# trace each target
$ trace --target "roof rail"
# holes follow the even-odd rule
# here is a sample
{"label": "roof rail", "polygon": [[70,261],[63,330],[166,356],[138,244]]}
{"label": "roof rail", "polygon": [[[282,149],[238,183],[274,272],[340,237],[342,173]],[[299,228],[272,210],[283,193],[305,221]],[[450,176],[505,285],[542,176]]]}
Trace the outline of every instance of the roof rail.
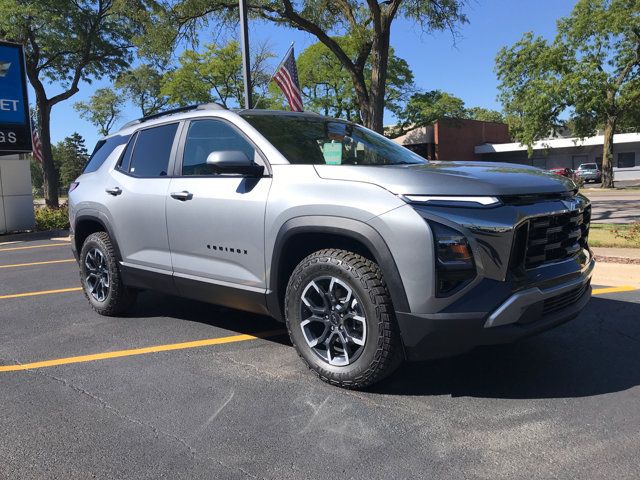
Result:
{"label": "roof rail", "polygon": [[193,110],[226,110],[226,107],[217,103],[211,102],[212,103],[199,104],[195,104],[162,111],[133,120],[124,124],[122,128],[126,128],[131,126],[145,122],[152,119],[159,118],[164,116],[183,112]]}

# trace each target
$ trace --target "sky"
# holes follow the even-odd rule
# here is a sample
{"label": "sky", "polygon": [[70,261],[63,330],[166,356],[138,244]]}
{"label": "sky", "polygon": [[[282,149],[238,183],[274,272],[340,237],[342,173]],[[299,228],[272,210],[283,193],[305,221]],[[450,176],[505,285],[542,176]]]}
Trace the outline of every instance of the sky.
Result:
{"label": "sky", "polygon": [[[462,98],[468,107],[479,106],[500,110],[500,105],[496,98],[498,82],[494,70],[494,59],[500,48],[516,43],[527,30],[552,39],[555,35],[556,20],[569,14],[574,4],[575,0],[470,0],[465,12],[470,23],[460,26],[460,36],[454,40],[449,32],[424,33],[409,21],[398,19],[392,26],[391,42],[396,55],[406,60],[413,71],[416,85],[419,89],[426,90],[440,89]],[[85,138],[89,152],[98,139],[96,128],[86,121],[82,120],[73,108],[75,102],[88,99],[96,88],[111,85],[109,79],[80,84],[80,93],[52,108],[52,141],[57,142],[76,131]],[[284,55],[290,44],[294,41],[296,55],[315,42],[315,38],[303,32],[254,21],[250,25],[250,42],[268,41],[272,51],[279,57]],[[129,105],[116,125],[120,125],[139,116],[138,110]],[[52,84],[48,89],[50,97],[60,88]],[[385,116],[385,124],[393,123],[393,117],[388,112]],[[274,69],[281,59],[275,57],[272,61]],[[207,32],[202,32],[202,39],[208,39]],[[32,90],[29,96],[33,104],[34,95]]]}

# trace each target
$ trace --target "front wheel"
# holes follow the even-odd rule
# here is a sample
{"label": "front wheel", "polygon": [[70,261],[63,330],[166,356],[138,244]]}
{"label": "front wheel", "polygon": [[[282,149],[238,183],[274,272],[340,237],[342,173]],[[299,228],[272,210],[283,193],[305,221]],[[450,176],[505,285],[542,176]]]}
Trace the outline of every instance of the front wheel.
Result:
{"label": "front wheel", "polygon": [[402,350],[399,332],[395,321],[391,299],[380,269],[377,264],[355,253],[336,249],[325,249],[306,257],[297,267],[290,278],[285,297],[285,316],[291,340],[299,354],[311,370],[326,382],[345,388],[360,389],[378,382],[393,372],[401,362]]}
{"label": "front wheel", "polygon": [[136,295],[135,291],[125,286],[122,282],[114,247],[109,236],[106,232],[97,232],[88,236],[84,242],[80,255],[80,278],[84,293],[93,309],[101,315],[112,316],[122,314],[130,308],[135,301]]}

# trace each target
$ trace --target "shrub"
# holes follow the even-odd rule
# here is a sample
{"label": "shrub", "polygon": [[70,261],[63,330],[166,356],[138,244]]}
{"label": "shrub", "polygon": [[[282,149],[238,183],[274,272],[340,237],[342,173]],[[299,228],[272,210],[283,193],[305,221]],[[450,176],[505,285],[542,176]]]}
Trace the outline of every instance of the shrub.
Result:
{"label": "shrub", "polygon": [[63,205],[57,208],[45,207],[36,208],[35,211],[36,229],[40,230],[52,230],[65,229],[69,228],[68,209],[68,205]]}
{"label": "shrub", "polygon": [[624,228],[617,228],[613,230],[614,235],[618,238],[622,238],[634,244],[635,246],[640,247],[640,222],[635,222]]}

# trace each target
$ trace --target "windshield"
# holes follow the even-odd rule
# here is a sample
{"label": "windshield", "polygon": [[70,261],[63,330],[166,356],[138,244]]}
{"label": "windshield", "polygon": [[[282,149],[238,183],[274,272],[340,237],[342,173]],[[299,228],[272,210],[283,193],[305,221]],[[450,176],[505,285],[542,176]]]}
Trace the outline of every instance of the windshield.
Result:
{"label": "windshield", "polygon": [[274,114],[260,114],[245,112],[240,114],[282,153],[291,164],[362,165],[391,165],[428,163],[425,159],[379,134],[349,122],[320,117]]}
{"label": "windshield", "polygon": [[579,167],[580,170],[595,170],[597,169],[597,165],[595,164],[581,164]]}

